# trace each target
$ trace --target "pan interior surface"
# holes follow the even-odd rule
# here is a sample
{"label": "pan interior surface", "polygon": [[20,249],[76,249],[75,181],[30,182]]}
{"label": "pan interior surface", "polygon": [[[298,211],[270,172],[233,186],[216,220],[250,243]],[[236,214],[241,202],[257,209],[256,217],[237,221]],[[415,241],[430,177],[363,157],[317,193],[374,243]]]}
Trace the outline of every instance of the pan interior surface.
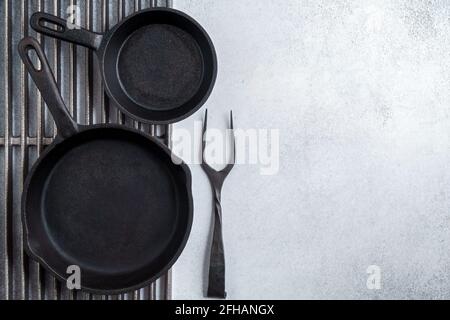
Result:
{"label": "pan interior surface", "polygon": [[176,194],[173,184],[171,174],[158,156],[137,144],[115,139],[96,139],[80,145],[66,153],[57,163],[47,181],[44,192],[44,215],[50,236],[63,252],[74,260],[79,262],[82,269],[96,269],[101,272],[130,272],[138,266],[144,266],[158,258],[167,246],[176,225]]}
{"label": "pan interior surface", "polygon": [[190,210],[185,176],[181,177],[180,168],[171,162],[170,156],[158,145],[142,135],[119,129],[100,129],[86,131],[68,139],[51,151],[37,168],[30,182],[26,204],[26,218],[28,242],[35,255],[39,256],[54,271],[63,278],[67,277],[66,268],[70,265],[79,265],[82,274],[81,285],[92,290],[119,290],[135,286],[154,277],[175,260],[185,243],[185,238],[190,229]]}
{"label": "pan interior surface", "polygon": [[117,62],[117,68],[120,84],[131,100],[140,105],[147,108],[160,111],[174,109],[189,101],[197,92],[202,82],[203,72],[203,60],[201,51],[195,39],[189,33],[174,25],[155,23],[142,26],[134,31],[122,45]]}

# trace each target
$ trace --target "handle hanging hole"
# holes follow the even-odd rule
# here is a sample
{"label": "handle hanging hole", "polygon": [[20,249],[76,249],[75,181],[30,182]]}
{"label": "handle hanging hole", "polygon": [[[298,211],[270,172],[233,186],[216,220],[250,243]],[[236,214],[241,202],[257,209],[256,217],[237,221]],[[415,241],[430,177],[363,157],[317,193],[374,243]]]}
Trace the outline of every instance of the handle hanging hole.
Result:
{"label": "handle hanging hole", "polygon": [[54,21],[51,21],[46,19],[42,19],[39,23],[39,25],[43,28],[56,32],[64,32],[66,27]]}
{"label": "handle hanging hole", "polygon": [[27,48],[27,57],[30,63],[36,71],[41,71],[42,68],[40,60],[36,50],[32,47],[31,46]]}

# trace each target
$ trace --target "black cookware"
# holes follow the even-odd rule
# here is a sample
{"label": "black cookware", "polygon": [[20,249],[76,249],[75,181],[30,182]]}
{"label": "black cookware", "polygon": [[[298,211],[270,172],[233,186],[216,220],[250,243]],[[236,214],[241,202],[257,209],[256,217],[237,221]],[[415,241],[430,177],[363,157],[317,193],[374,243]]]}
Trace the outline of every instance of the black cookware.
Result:
{"label": "black cookware", "polygon": [[106,92],[124,113],[141,121],[159,124],[170,123],[184,119],[199,109],[211,93],[217,75],[217,60],[213,45],[207,33],[194,19],[177,10],[165,8],[153,8],[140,11],[126,18],[104,34],[99,34],[83,29],[69,29],[65,20],[40,11],[32,15],[30,22],[33,29],[41,33],[93,49],[97,54]]}
{"label": "black cookware", "polygon": [[[125,292],[139,288],[152,282],[170,268],[183,250],[191,228],[193,212],[191,189],[191,176],[188,166],[177,159],[174,163],[169,149],[157,140],[133,129],[111,124],[84,126],[75,123],[70,116],[59,93],[54,78],[42,49],[35,39],[28,37],[19,42],[19,53],[29,73],[39,89],[53,116],[58,129],[58,134],[54,142],[46,148],[27,177],[23,191],[22,206],[25,246],[29,254],[60,279],[67,279],[66,269],[70,265],[78,265],[81,270],[81,287],[93,293],[108,294]],[[35,51],[41,66],[30,59],[30,51]]]}

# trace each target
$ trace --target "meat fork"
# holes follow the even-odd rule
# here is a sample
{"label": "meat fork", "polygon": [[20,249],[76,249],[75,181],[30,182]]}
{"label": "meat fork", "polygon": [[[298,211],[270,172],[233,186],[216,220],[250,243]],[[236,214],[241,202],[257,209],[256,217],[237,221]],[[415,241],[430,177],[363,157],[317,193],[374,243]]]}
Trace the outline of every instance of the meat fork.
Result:
{"label": "meat fork", "polygon": [[221,195],[221,190],[225,179],[232,169],[235,162],[235,142],[232,111],[230,111],[230,122],[229,127],[232,134],[232,144],[233,154],[231,160],[222,170],[218,171],[209,166],[206,161],[204,155],[206,144],[207,115],[207,111],[206,109],[204,118],[202,134],[202,159],[201,166],[209,179],[213,192],[214,224],[212,241],[210,255],[207,296],[209,297],[222,298],[226,298],[225,285],[225,266],[224,251],[222,231],[222,218]]}

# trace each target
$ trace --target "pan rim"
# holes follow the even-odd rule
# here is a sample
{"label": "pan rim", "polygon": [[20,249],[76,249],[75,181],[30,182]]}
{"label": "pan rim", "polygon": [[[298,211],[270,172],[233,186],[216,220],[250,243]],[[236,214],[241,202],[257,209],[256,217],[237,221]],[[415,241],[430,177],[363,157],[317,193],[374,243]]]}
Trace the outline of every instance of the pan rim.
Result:
{"label": "pan rim", "polygon": [[177,161],[176,165],[180,167],[185,177],[185,183],[188,208],[187,213],[187,225],[179,246],[172,256],[162,269],[146,280],[125,288],[111,289],[101,289],[84,286],[81,282],[81,290],[88,293],[107,295],[121,294],[139,289],[149,285],[160,277],[175,264],[184,249],[186,245],[192,228],[193,218],[192,176],[189,168],[186,163],[173,154],[169,148],[156,138],[150,136],[136,129],[114,124],[98,124],[94,125],[80,125],[79,132],[67,138],[63,138],[57,135],[54,141],[44,150],[27,175],[24,185],[21,200],[21,213],[23,233],[23,240],[24,248],[27,254],[58,279],[64,283],[67,279],[52,267],[45,259],[34,250],[30,242],[30,233],[28,228],[26,204],[29,196],[29,190],[31,181],[42,162],[47,158],[48,154],[58,146],[77,135],[90,131],[102,129],[116,129],[125,131],[136,134],[148,139],[153,143],[156,143],[163,151],[168,156]]}
{"label": "pan rim", "polygon": [[[211,95],[217,79],[218,67],[217,54],[213,42],[209,35],[199,22],[192,17],[182,11],[171,8],[157,7],[159,8],[150,8],[138,11],[128,16],[123,20],[119,22],[106,32],[97,53],[100,60],[101,75],[103,80],[105,90],[109,98],[113,100],[120,110],[126,115],[141,122],[155,124],[171,124],[185,119],[199,110],[205,103]],[[127,23],[136,16],[148,13],[149,12],[164,12],[180,16],[190,22],[201,33],[211,52],[211,62],[212,66],[211,75],[211,79],[202,97],[198,101],[193,108],[182,114],[168,119],[158,120],[142,117],[130,111],[127,107],[122,105],[117,99],[111,90],[110,85],[105,74],[105,56],[108,51],[109,44],[117,30]],[[158,111],[147,108],[136,102],[132,99],[127,99],[133,104],[139,108],[155,114],[159,113],[164,114],[167,110]],[[169,110],[177,110],[184,106],[185,103]],[[200,52],[202,56],[203,63],[204,65],[204,51],[200,47]],[[120,80],[116,72],[117,80],[120,84]],[[204,67],[201,75],[204,76]],[[128,37],[132,35],[131,33]]]}

